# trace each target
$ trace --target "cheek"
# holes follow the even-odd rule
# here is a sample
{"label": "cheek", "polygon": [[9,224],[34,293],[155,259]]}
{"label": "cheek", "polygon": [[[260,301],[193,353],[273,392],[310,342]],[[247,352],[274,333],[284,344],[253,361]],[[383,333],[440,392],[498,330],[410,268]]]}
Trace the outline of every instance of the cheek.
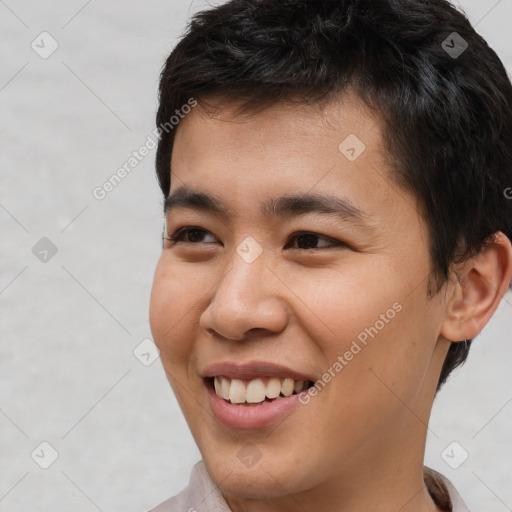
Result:
{"label": "cheek", "polygon": [[193,329],[193,312],[195,307],[200,299],[202,286],[200,280],[189,279],[185,273],[179,271],[178,266],[166,263],[164,255],[159,262],[156,269],[151,293],[149,321],[154,341],[161,352],[163,363],[167,359],[177,362],[190,350],[193,339],[190,329]]}
{"label": "cheek", "polygon": [[361,312],[356,306],[352,306],[353,315],[347,310],[350,319],[358,317],[357,325],[351,322],[350,332],[337,345],[337,353],[331,352],[333,361],[338,354],[343,357],[342,368],[333,381],[336,392],[328,398],[333,401],[333,408],[341,397],[345,407],[338,409],[340,421],[344,421],[344,410],[351,410],[354,416],[364,419],[363,423],[370,429],[378,429],[384,418],[388,418],[390,424],[399,417],[407,416],[410,410],[415,410],[431,365],[431,361],[436,345],[435,310],[424,303],[424,289],[420,287],[412,293],[396,288],[393,294],[373,295],[375,302],[371,304],[366,303],[368,308]]}
{"label": "cheek", "polygon": [[303,323],[302,327],[308,330],[311,338],[322,344],[323,351],[331,355],[342,353],[350,348],[352,341],[358,339],[363,343],[375,335],[389,331],[391,325],[399,320],[400,314],[397,310],[401,308],[399,291],[390,286],[378,275],[372,275],[368,272],[364,275],[354,272],[326,269],[320,272],[306,274],[293,277],[295,284],[292,289],[307,308],[302,316]]}
{"label": "cheek", "polygon": [[354,390],[366,387],[372,382],[377,386],[383,386],[375,375],[370,375],[370,368],[383,379],[390,388],[399,390],[412,385],[427,368],[435,343],[435,313],[426,302],[426,290],[421,286],[414,288],[403,275],[386,273],[379,269],[374,272],[367,268],[365,274],[345,272],[341,275],[331,269],[316,275],[314,279],[296,277],[295,285],[301,292],[297,294],[308,308],[296,313],[301,320],[301,327],[320,348],[326,369],[344,377],[331,380],[342,381],[344,388]]}

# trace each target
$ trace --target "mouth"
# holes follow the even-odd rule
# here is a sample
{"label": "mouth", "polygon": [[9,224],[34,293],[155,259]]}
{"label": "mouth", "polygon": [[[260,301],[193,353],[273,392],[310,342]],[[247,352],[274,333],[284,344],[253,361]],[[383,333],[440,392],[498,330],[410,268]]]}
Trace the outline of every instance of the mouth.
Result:
{"label": "mouth", "polygon": [[299,394],[300,392],[312,387],[314,383],[309,380],[298,380],[288,377],[264,377],[252,379],[237,379],[219,375],[219,376],[205,377],[206,385],[213,390],[217,397],[231,404],[250,407],[259,406],[281,400],[284,398]]}
{"label": "mouth", "polygon": [[207,393],[209,406],[213,414],[223,425],[233,429],[263,429],[277,426],[288,418],[291,414],[296,415],[310,414],[309,409],[297,410],[302,402],[301,397],[315,383],[315,378],[312,373],[304,373],[294,370],[292,366],[283,366],[270,361],[221,361],[210,365],[201,372]]}

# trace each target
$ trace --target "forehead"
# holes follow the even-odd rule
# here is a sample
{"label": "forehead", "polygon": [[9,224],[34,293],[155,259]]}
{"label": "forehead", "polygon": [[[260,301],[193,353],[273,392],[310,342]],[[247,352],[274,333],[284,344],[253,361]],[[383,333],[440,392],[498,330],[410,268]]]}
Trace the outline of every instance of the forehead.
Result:
{"label": "forehead", "polygon": [[[200,101],[198,106],[179,123],[173,146],[188,145],[206,147],[221,144],[220,149],[238,153],[241,157],[248,149],[255,150],[259,148],[262,155],[276,152],[275,143],[280,145],[280,153],[285,155],[294,150],[300,149],[302,156],[307,158],[313,150],[317,158],[319,152],[326,152],[328,157],[334,149],[354,161],[367,145],[372,152],[382,149],[382,124],[377,111],[372,111],[350,90],[333,100],[314,103],[304,103],[294,98],[241,112],[242,101],[230,101],[217,97],[210,97]],[[350,136],[351,141],[356,142],[356,154],[341,151],[350,149],[350,143],[341,149],[338,145]],[[384,150],[382,156],[386,156]]]}
{"label": "forehead", "polygon": [[307,193],[333,196],[347,200],[355,208],[380,221],[394,221],[408,209],[417,214],[415,198],[394,184],[387,151],[383,142],[382,123],[377,115],[353,94],[347,93],[335,101],[309,105],[295,103],[281,102],[259,111],[236,112],[240,104],[217,101],[216,108],[204,109],[199,105],[181,121],[176,132],[171,164],[171,195],[184,186],[213,195],[222,202],[226,210],[238,215],[251,213],[263,216],[273,198]]}

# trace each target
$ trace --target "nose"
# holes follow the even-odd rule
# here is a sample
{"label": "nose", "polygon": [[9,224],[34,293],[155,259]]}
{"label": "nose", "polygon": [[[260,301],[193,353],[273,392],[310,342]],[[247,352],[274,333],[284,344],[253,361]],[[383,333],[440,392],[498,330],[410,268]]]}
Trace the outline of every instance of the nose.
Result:
{"label": "nose", "polygon": [[208,306],[201,315],[199,323],[202,328],[211,334],[215,334],[222,338],[232,340],[241,340],[246,339],[250,336],[250,332],[262,330],[277,333],[283,330],[288,321],[288,312],[285,302],[279,292],[284,285],[266,265],[263,255],[251,263],[244,261],[238,254],[234,253],[231,266],[223,275],[214,289],[212,298]]}

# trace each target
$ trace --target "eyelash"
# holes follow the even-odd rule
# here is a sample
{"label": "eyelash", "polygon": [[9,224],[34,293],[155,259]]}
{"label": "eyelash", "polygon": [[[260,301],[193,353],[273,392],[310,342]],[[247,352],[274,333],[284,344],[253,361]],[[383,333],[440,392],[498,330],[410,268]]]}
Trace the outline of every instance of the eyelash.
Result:
{"label": "eyelash", "polygon": [[[303,248],[293,248],[296,250],[309,250],[307,251],[326,249],[330,249],[338,247],[347,248],[350,246],[342,242],[313,232],[305,231],[294,232],[291,238],[295,240],[300,236],[309,235],[329,241],[331,245],[323,247],[314,247],[305,249]],[[168,240],[173,245],[180,243],[186,243],[196,245],[204,243],[212,243],[210,242],[189,242],[183,240],[184,236],[193,231],[197,231],[208,234],[212,234],[210,232],[201,228],[192,226],[186,226],[179,229],[170,237],[163,237],[163,239]]]}

